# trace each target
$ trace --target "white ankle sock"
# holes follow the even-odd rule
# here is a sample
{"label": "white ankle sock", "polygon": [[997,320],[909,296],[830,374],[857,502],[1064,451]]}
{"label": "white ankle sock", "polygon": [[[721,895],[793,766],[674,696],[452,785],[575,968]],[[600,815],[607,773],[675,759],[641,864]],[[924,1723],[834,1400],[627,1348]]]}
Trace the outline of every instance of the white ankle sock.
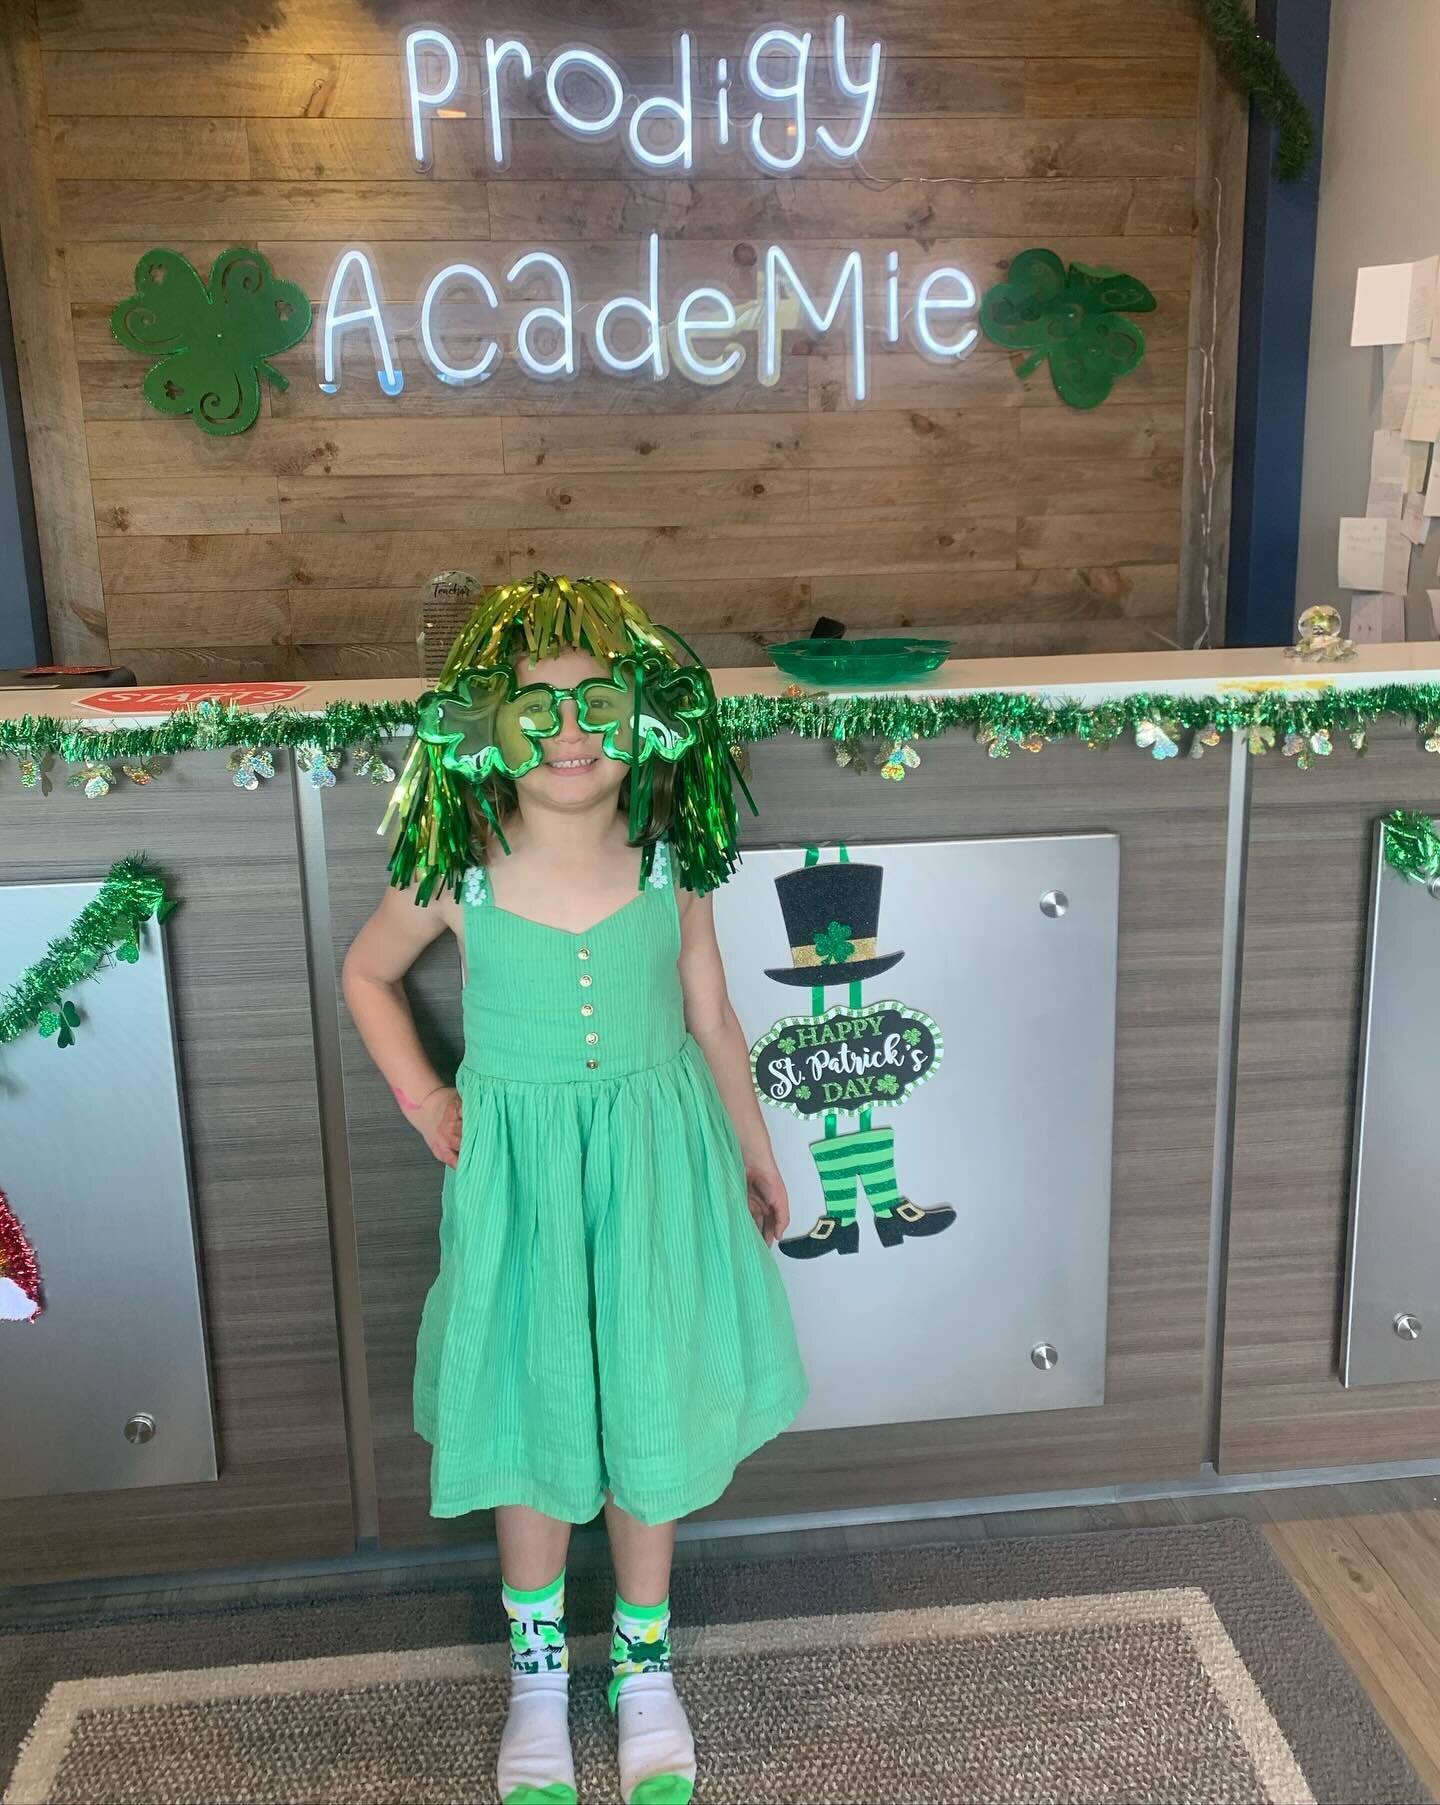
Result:
{"label": "white ankle sock", "polygon": [[696,1772],[695,1747],[688,1719],[674,1688],[673,1676],[667,1672],[634,1674],[621,1680],[617,1697],[618,1753],[622,1798],[626,1805],[685,1805],[692,1797]]}
{"label": "white ankle sock", "polygon": [[560,1673],[513,1676],[510,1707],[501,1741],[497,1765],[497,1784],[501,1800],[516,1805],[575,1805],[575,1774],[568,1727],[568,1674]]}
{"label": "white ankle sock", "polygon": [[511,1700],[497,1761],[497,1787],[504,1805],[576,1805],[575,1777],[568,1722],[568,1654],[564,1616],[564,1570],[550,1585],[531,1592],[502,1586],[502,1599],[510,1625],[512,1680]]}

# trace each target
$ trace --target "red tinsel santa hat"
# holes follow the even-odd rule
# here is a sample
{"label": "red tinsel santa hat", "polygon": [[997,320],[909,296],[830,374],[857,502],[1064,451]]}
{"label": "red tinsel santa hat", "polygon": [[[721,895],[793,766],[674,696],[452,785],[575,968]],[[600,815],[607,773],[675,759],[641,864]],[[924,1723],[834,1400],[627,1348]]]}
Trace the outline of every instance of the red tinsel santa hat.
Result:
{"label": "red tinsel santa hat", "polygon": [[0,1321],[32,1322],[43,1312],[38,1266],[33,1252],[4,1195],[0,1191]]}

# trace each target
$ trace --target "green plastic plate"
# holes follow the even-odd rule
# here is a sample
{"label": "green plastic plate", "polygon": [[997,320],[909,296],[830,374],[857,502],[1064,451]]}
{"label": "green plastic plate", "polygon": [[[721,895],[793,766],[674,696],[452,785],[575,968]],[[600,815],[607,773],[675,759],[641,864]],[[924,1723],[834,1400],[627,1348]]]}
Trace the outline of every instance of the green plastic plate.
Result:
{"label": "green plastic plate", "polygon": [[949,641],[880,638],[857,640],[827,639],[803,639],[770,646],[769,657],[782,672],[800,681],[819,687],[881,686],[908,683],[936,669],[952,653]]}

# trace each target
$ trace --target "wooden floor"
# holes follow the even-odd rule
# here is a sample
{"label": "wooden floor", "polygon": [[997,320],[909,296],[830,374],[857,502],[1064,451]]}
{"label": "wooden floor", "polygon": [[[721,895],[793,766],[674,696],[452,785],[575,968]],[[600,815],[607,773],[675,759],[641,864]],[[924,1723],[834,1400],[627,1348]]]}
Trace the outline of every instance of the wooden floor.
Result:
{"label": "wooden floor", "polygon": [[[676,1558],[686,1562],[729,1561],[1010,1537],[1185,1524],[1243,1515],[1259,1526],[1349,1661],[1432,1795],[1440,1801],[1440,1475],[1351,1485],[1183,1497],[1117,1505],[1062,1507],[682,1542]],[[200,1602],[266,1601],[413,1585],[419,1572],[432,1584],[447,1568],[435,1563],[294,1577],[222,1582],[205,1586],[124,1588],[127,1609],[182,1609]],[[50,1590],[44,1610],[49,1621],[86,1616],[116,1588]],[[34,1596],[21,1589],[0,1595],[0,1624],[31,1616]],[[581,1534],[572,1550],[572,1568],[606,1558],[599,1538]],[[488,1563],[471,1559],[454,1567],[472,1577]]]}

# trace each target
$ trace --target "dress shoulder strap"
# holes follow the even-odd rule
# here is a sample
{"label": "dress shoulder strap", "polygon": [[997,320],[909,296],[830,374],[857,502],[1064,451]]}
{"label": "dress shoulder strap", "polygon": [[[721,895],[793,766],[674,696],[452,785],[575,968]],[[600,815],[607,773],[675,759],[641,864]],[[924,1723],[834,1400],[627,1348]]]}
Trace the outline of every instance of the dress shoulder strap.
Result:
{"label": "dress shoulder strap", "polygon": [[672,887],[671,860],[668,841],[661,839],[656,843],[647,882],[647,888],[655,890],[665,890]]}
{"label": "dress shoulder strap", "polygon": [[461,892],[462,903],[469,906],[482,906],[491,900],[487,871],[484,865],[472,865],[466,871],[462,879]]}

